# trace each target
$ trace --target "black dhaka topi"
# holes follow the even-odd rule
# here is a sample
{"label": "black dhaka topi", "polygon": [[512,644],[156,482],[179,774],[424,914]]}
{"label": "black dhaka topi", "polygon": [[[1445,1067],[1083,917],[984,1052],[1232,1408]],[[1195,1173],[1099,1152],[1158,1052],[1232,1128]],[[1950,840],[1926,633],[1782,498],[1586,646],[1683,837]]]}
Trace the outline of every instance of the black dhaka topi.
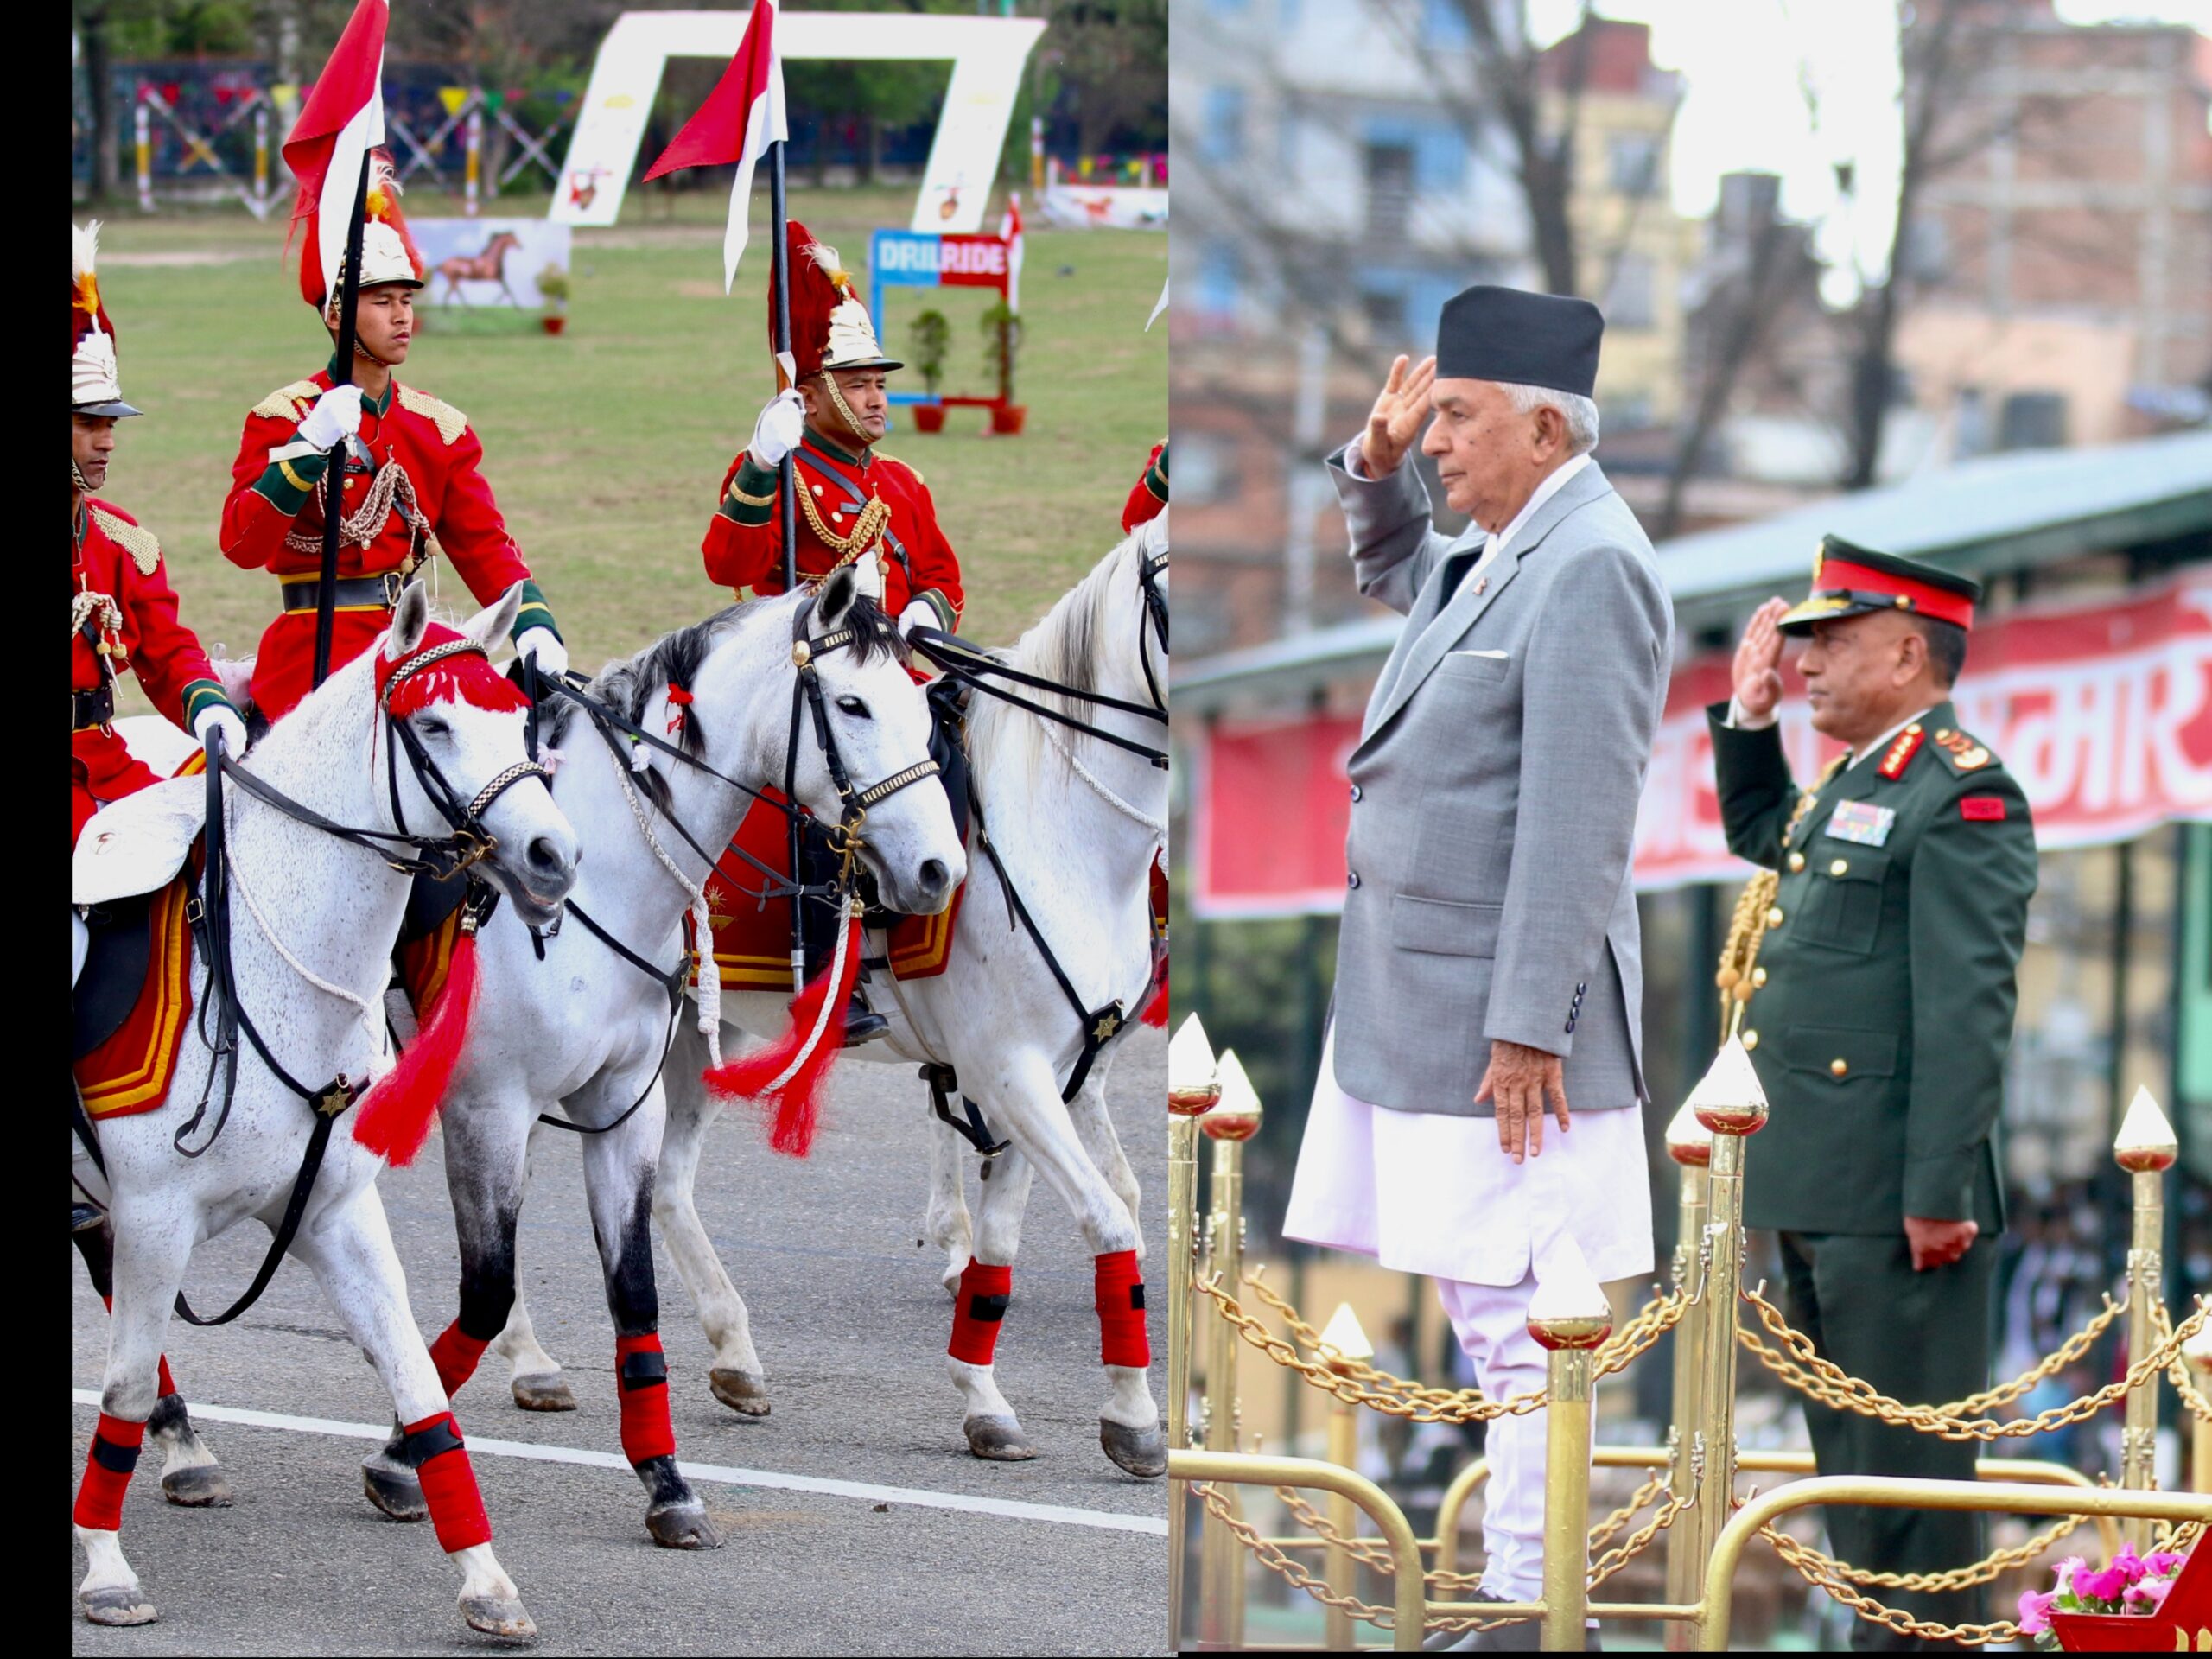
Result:
{"label": "black dhaka topi", "polygon": [[1529,292],[1499,286],[1478,285],[1460,292],[1446,304],[1440,316],[1436,373],[1440,379],[1461,378],[1532,385],[1588,397],[1593,394],[1604,320],[1597,307],[1584,299]]}

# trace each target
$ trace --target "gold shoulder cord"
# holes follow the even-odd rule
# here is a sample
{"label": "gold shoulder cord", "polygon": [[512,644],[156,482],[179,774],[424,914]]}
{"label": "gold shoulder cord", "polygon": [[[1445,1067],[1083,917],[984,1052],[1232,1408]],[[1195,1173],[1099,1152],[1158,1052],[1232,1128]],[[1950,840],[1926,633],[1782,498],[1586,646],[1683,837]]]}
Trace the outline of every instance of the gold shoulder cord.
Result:
{"label": "gold shoulder cord", "polygon": [[833,533],[824,523],[814,502],[810,490],[802,486],[796,492],[807,523],[814,534],[838,556],[838,563],[849,563],[872,546],[887,524],[891,515],[889,505],[880,497],[873,497],[856,517],[852,532],[842,537]]}
{"label": "gold shoulder cord", "polygon": [[1766,926],[1766,915],[1778,888],[1778,873],[1763,869],[1749,881],[1738,899],[1715,981],[1722,994],[1722,1044],[1734,1038],[1753,990],[1752,973]]}

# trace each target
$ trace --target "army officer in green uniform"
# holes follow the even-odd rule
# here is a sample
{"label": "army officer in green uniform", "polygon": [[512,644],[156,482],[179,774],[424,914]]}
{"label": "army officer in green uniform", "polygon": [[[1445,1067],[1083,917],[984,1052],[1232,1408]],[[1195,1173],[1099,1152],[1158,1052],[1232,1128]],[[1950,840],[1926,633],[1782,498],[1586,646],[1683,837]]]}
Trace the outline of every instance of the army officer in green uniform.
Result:
{"label": "army officer in green uniform", "polygon": [[[1944,1402],[1987,1386],[1995,1240],[2005,1223],[1997,1131],[2028,903],[2037,884],[2037,855],[2025,796],[1988,747],[1961,728],[1948,696],[1964,663],[1979,585],[1951,574],[1827,537],[1816,559],[1811,596],[1794,608],[1772,599],[1753,616],[1734,661],[1732,702],[1710,709],[1719,804],[1732,850],[1779,874],[1741,1032],[1771,1105],[1768,1125],[1746,1145],[1745,1224],[1779,1233],[1786,1316],[1843,1370],[1908,1402]],[[1983,1554],[1980,1517],[1966,1513],[1857,1508],[1827,1511],[1836,1554],[1875,1571],[1936,1572],[1966,1565]],[[1974,1478],[1976,1448],[1806,1402],[1820,1472]],[[1793,780],[1776,725],[1784,635],[1807,640],[1798,661],[1816,730],[1850,747],[1807,790]],[[1984,1616],[1977,1594],[1876,1592],[1887,1604],[1948,1623]],[[1853,1645],[1868,1651],[1943,1648],[1857,1621]]]}

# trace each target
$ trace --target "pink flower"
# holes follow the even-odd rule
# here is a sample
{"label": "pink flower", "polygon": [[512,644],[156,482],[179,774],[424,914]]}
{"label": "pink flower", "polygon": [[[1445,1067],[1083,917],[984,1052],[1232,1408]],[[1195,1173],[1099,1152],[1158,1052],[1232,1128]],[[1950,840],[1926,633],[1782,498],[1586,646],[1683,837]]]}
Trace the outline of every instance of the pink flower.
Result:
{"label": "pink flower", "polygon": [[2126,1592],[2134,1610],[2148,1613],[2158,1611],[2173,1586],[2173,1579],[2149,1579]]}
{"label": "pink flower", "polygon": [[2187,1557],[2180,1552],[2155,1552],[2145,1560],[2145,1566],[2148,1576],[2153,1579],[2169,1578],[2177,1573]]}
{"label": "pink flower", "polygon": [[2057,1591],[2062,1594],[2070,1593],[2074,1579],[2087,1569],[2086,1560],[2079,1555],[2063,1559],[2055,1570],[2055,1580]]}
{"label": "pink flower", "polygon": [[2137,1554],[2132,1544],[2124,1543],[2111,1562],[2111,1570],[2120,1573],[2126,1584],[2132,1586],[2141,1580],[2146,1570],[2145,1564]]}
{"label": "pink flower", "polygon": [[2047,1615],[2058,1593],[2030,1591],[2023,1593],[2018,1599],[2018,1624],[2022,1635],[2038,1635],[2050,1629]]}
{"label": "pink flower", "polygon": [[2076,1573],[2073,1581],[2073,1592],[2076,1598],[2085,1602],[2118,1603],[2127,1583],[2126,1575],[2120,1566],[2115,1565],[2096,1573]]}

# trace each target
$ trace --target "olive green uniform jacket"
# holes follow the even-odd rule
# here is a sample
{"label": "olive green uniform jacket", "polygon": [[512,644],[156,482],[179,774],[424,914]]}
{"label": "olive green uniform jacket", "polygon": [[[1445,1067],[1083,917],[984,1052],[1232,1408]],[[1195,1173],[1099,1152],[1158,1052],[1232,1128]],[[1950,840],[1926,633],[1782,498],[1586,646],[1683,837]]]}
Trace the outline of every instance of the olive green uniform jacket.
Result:
{"label": "olive green uniform jacket", "polygon": [[1720,810],[1732,851],[1781,874],[1741,1032],[1770,1104],[1769,1123],[1746,1144],[1745,1224],[1808,1234],[1900,1235],[1904,1217],[1976,1221],[1983,1240],[2001,1232],[2005,1217],[1997,1141],[2003,1069],[2017,1005],[2016,971],[2038,870],[2032,824],[2023,790],[1985,747],[1961,732],[1946,701],[1878,752],[1854,756],[1807,792],[1793,783],[1776,727],[1746,732],[1726,726],[1727,704],[1710,709]]}

